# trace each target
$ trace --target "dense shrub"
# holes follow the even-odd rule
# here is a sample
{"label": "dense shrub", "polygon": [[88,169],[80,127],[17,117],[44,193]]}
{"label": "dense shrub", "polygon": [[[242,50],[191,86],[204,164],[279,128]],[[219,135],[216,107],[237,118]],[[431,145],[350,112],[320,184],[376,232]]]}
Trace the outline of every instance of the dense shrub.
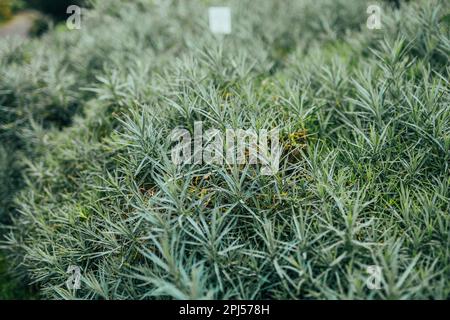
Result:
{"label": "dense shrub", "polygon": [[[449,168],[450,158],[449,31],[438,20],[450,7],[443,1],[422,1],[402,6],[398,11],[385,7],[382,30],[369,30],[365,27],[367,2],[338,0],[295,1],[232,1],[233,34],[222,37],[207,32],[207,8],[211,1],[139,1],[130,2],[102,1],[85,14],[81,31],[51,32],[41,39],[23,43],[3,40],[0,58],[0,133],[7,146],[20,151],[18,166],[24,166],[25,187],[15,197],[12,226],[2,245],[22,273],[38,283],[44,295],[54,298],[241,298],[248,299],[281,298],[427,298],[444,299],[450,296],[448,255],[449,241]],[[256,166],[174,165],[170,159],[169,131],[177,127],[192,129],[194,122],[202,120],[205,126],[220,128],[279,128],[284,152],[278,174],[264,177]],[[382,290],[369,290],[365,284],[367,266],[381,265],[383,272]],[[81,290],[70,291],[65,286],[68,265],[80,265],[83,274]]]}

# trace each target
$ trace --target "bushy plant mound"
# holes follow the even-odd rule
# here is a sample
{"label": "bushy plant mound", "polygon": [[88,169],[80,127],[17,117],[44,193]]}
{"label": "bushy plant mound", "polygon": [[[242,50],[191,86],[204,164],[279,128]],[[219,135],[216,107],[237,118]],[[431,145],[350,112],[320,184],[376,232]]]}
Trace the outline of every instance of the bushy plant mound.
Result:
{"label": "bushy plant mound", "polygon": [[[81,30],[52,32],[40,39],[24,43],[1,41],[0,112],[2,141],[20,161],[12,161],[24,171],[24,187],[15,197],[10,230],[3,245],[18,267],[17,272],[28,275],[48,297],[93,299],[198,298],[240,299],[353,298],[449,298],[449,202],[450,124],[449,65],[450,45],[448,27],[439,21],[450,6],[444,1],[423,1],[405,4],[398,10],[384,6],[381,31],[366,29],[367,1],[326,0],[304,1],[232,1],[233,33],[225,36],[210,34],[207,18],[209,1],[101,1],[83,17]],[[196,120],[208,128],[279,129],[283,151],[278,172],[273,176],[262,175],[258,165],[172,164],[169,134],[177,126],[192,130]],[[77,264],[82,270],[81,289],[69,290],[66,286],[68,266]],[[367,267],[376,265],[382,269],[381,290],[367,288]],[[7,156],[1,156],[2,167],[11,162]]]}

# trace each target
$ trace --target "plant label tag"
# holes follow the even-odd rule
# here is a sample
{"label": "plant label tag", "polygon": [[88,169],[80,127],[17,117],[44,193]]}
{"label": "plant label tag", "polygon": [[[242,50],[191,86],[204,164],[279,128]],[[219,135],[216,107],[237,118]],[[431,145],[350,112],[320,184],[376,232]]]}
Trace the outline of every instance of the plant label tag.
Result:
{"label": "plant label tag", "polygon": [[209,7],[209,23],[210,29],[213,33],[220,34],[231,34],[231,11],[229,7]]}

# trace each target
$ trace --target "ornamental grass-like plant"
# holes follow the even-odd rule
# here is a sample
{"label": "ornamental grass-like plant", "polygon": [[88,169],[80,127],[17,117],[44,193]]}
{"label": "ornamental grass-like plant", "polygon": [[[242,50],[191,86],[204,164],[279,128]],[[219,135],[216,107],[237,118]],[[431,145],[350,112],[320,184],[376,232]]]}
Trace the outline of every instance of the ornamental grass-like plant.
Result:
{"label": "ornamental grass-like plant", "polygon": [[[208,31],[208,8],[217,1],[109,1],[99,1],[83,13],[81,30],[53,30],[38,39],[21,42],[13,39],[0,41],[0,134],[2,141],[0,160],[1,215],[7,216],[2,247],[17,274],[40,288],[41,297],[61,299],[392,299],[448,299],[450,295],[449,244],[450,238],[450,120],[450,30],[441,20],[450,7],[446,1],[410,1],[397,8],[383,2],[382,29],[372,31],[366,27],[368,1],[345,0],[225,1],[232,11],[232,34],[218,36]],[[202,121],[204,128],[268,130],[278,128],[282,150],[278,173],[263,176],[257,164],[173,164],[170,132],[179,126],[192,132],[195,121]],[[80,289],[71,289],[66,286],[69,265],[81,268]],[[373,265],[381,270],[378,289],[366,285]]]}

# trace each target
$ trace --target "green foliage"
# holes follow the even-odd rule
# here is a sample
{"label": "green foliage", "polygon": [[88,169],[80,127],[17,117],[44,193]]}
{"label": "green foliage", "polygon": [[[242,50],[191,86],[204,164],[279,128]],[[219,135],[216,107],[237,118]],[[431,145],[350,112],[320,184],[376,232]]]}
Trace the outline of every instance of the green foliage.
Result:
{"label": "green foliage", "polygon": [[6,21],[7,20],[11,18],[12,14],[11,2],[9,1],[2,1],[0,4],[0,22]]}
{"label": "green foliage", "polygon": [[[449,242],[450,125],[449,64],[450,44],[447,31],[438,21],[449,8],[445,1],[426,1],[404,4],[398,11],[385,7],[382,30],[369,30],[365,27],[367,2],[338,0],[294,1],[229,1],[233,11],[233,34],[219,37],[207,32],[207,1],[158,1],[142,0],[130,2],[101,1],[85,15],[81,31],[53,32],[31,42],[2,41],[0,59],[0,133],[5,145],[15,150],[25,186],[15,196],[11,225],[2,245],[20,273],[38,284],[46,297],[94,299],[205,298],[232,299],[406,299],[446,299],[450,298]],[[169,133],[176,127],[192,129],[195,121],[223,130],[227,128],[280,129],[283,153],[278,174],[264,177],[255,165],[174,165],[170,159]],[[71,291],[65,287],[68,265],[80,265],[83,274],[81,290]],[[381,290],[369,290],[365,284],[367,266],[380,265],[383,274]]]}
{"label": "green foliage", "polygon": [[25,2],[22,0],[1,0],[0,3],[0,23],[9,20],[12,16],[12,15],[25,8]]}
{"label": "green foliage", "polygon": [[0,253],[0,300],[23,299],[33,299],[37,298],[36,294],[33,289],[23,284],[20,279],[14,278],[9,272],[5,257]]}

